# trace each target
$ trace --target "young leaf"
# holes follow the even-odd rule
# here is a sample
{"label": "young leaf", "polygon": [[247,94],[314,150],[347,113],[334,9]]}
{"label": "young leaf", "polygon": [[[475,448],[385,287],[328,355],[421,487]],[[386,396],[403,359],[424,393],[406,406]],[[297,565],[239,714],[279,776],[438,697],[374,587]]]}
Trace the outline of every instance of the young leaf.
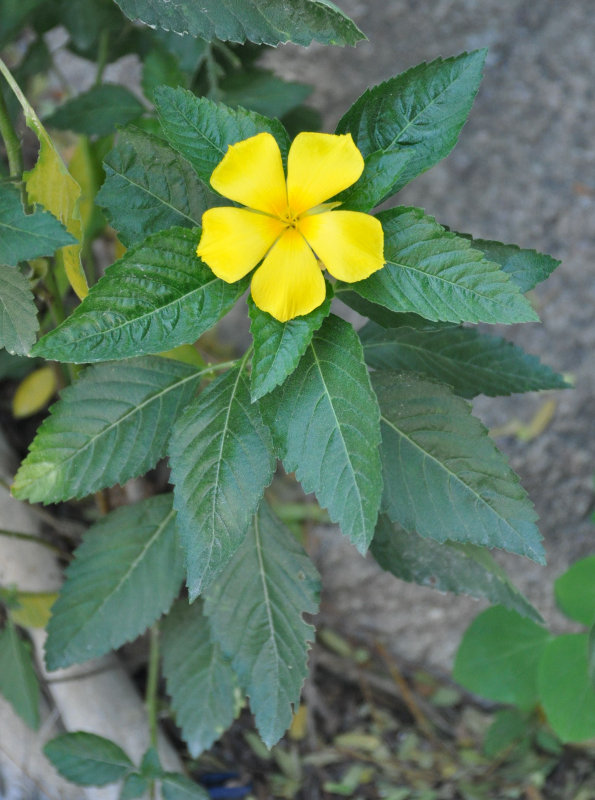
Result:
{"label": "young leaf", "polygon": [[5,266],[0,264],[0,347],[4,347],[11,354],[26,355],[34,343],[39,325],[34,297],[28,281],[16,267]]}
{"label": "young leaf", "polygon": [[289,139],[287,133],[281,123],[242,108],[232,109],[222,104],[218,104],[205,97],[198,97],[189,91],[179,88],[160,87],[155,93],[155,102],[164,133],[172,147],[179,151],[192,165],[201,179],[208,184],[213,171],[225,154],[229,145],[262,132],[270,132],[275,138],[285,156],[289,150]]}
{"label": "young leaf", "polygon": [[297,368],[281,387],[262,401],[286,470],[295,473],[306,492],[315,492],[321,505],[328,508],[331,517],[362,553],[366,551],[373,536],[382,490],[381,467],[378,446],[380,440],[378,407],[364,362],[360,343],[351,325],[332,314],[314,336]]}
{"label": "young leaf", "polygon": [[507,395],[512,393],[565,388],[569,387],[563,378],[533,356],[502,338],[485,335],[472,328],[440,327],[433,330],[420,330],[404,326],[399,328],[386,330],[373,323],[369,323],[360,332],[366,362],[375,369],[410,370],[451,385],[457,394],[470,398],[482,393],[491,396]]}
{"label": "young leaf", "polygon": [[259,44],[277,45],[289,41],[306,46],[315,41],[325,44],[353,45],[365,37],[352,21],[333,3],[328,0],[292,0],[290,6],[282,0],[206,0],[199,5],[174,0],[166,3],[161,0],[116,0],[123,12],[132,20],[138,20],[152,27],[159,27],[181,34],[187,33],[210,41],[216,38],[226,41],[241,42],[249,41]]}
{"label": "young leaf", "polygon": [[242,107],[271,118],[281,118],[293,109],[301,105],[312,92],[312,87],[305,84],[283,80],[271,71],[255,68],[245,68],[231,72],[223,78],[219,85],[222,100],[230,107]]}
{"label": "young leaf", "polygon": [[574,563],[565,573],[558,577],[554,584],[556,602],[561,611],[568,617],[590,627],[595,621],[595,556],[590,556]]}
{"label": "young leaf", "polygon": [[471,413],[470,404],[454,395],[448,387],[410,374],[378,372],[371,376],[381,409],[382,445],[381,449],[385,487],[383,506],[390,518],[408,530],[440,542],[448,540],[508,550],[544,564],[544,553],[539,532],[535,524],[536,514],[518,479],[489,437],[486,429]]}
{"label": "young leaf", "polygon": [[127,247],[145,239],[147,231],[154,233],[176,226],[192,227],[200,223],[204,211],[220,201],[198,178],[194,170],[186,160],[162,140],[140,130],[133,128],[119,132],[117,144],[104,160],[106,180],[97,196],[97,203],[104,208],[111,224],[118,231],[120,240]]}
{"label": "young leaf", "polygon": [[58,772],[68,780],[76,784],[86,786],[101,786],[118,781],[134,770],[134,765],[123,750],[115,743],[103,737],[90,733],[80,731],[59,736],[46,743],[43,752]]}
{"label": "young leaf", "polygon": [[70,283],[79,298],[86,296],[88,289],[87,283],[80,259],[82,228],[79,207],[81,192],[80,187],[67,170],[61,157],[34,110],[9,72],[0,60],[0,69],[23,109],[27,126],[33,130],[39,141],[40,145],[37,161],[33,169],[23,174],[30,203],[39,203],[61,221],[77,243],[62,248],[58,254],[58,259],[62,262]]}
{"label": "young leaf", "polygon": [[124,779],[118,800],[133,800],[145,796],[149,788],[149,784],[148,780],[138,773],[130,773]]}
{"label": "young leaf", "polygon": [[538,664],[551,637],[547,630],[534,622],[504,608],[496,606],[481,613],[472,623],[465,633],[456,656],[453,672],[454,679],[468,690],[495,701],[514,705],[530,711],[538,702],[537,679]]}
{"label": "young leaf", "polygon": [[16,712],[30,728],[37,729],[39,725],[39,706],[40,692],[38,680],[32,662],[31,645],[20,637],[14,625],[9,621],[6,627],[0,633],[0,692],[11,704]]}
{"label": "young leaf", "polygon": [[145,473],[164,455],[172,423],[187,404],[208,370],[199,371],[178,361],[156,357],[145,357],[129,361],[97,365],[86,370],[77,382],[66,388],[39,429],[26,458],[17,472],[12,489],[16,497],[34,502],[54,503],[71,498],[80,497]]}
{"label": "young leaf", "polygon": [[223,572],[207,591],[205,598],[205,612],[210,619],[212,635],[230,660],[242,687],[250,697],[250,705],[263,740],[269,748],[276,743],[291,723],[292,707],[297,708],[302,684],[307,672],[306,662],[309,645],[313,638],[314,629],[302,619],[303,612],[316,613],[318,605],[318,577],[314,566],[291,534],[276,518],[263,502],[243,543]]}
{"label": "young leaf", "polygon": [[211,796],[207,791],[193,781],[181,774],[177,773],[165,773],[161,779],[161,789],[164,800],[208,800]]}
{"label": "young leaf", "polygon": [[191,599],[195,598],[223,568],[241,544],[266,487],[272,480],[275,460],[270,433],[263,424],[258,406],[251,403],[248,380],[241,365],[212,382],[190,405],[174,427],[169,449],[180,538],[185,553],[188,587]]}
{"label": "young leaf", "polygon": [[385,235],[385,266],[365,280],[350,284],[351,288],[367,299],[397,312],[413,312],[430,320],[505,323],[533,321],[539,319],[516,284],[495,264],[485,260],[482,253],[472,249],[468,241],[446,230],[420,209],[401,207],[382,212],[378,216],[382,223]]}
{"label": "young leaf", "polygon": [[364,212],[368,212],[383,200],[411,160],[411,154],[406,150],[398,150],[376,151],[366,157],[364,171],[357,182],[337,196],[337,200],[341,201],[341,208]]}
{"label": "young leaf", "polygon": [[195,758],[214,743],[234,720],[235,704],[234,693],[237,686],[237,680],[229,662],[223,655],[219,645],[211,639],[209,620],[204,616],[201,600],[196,600],[191,606],[184,600],[180,600],[174,606],[162,623],[163,674],[167,683],[167,691],[172,700],[172,708],[190,754]]}
{"label": "young leaf", "polygon": [[381,514],[371,546],[371,552],[380,566],[400,579],[443,591],[448,591],[458,594],[464,593],[476,597],[488,599],[492,603],[499,604],[537,622],[542,622],[540,615],[512,583],[506,574],[485,549],[473,545],[448,542],[441,544],[406,531],[399,525],[391,522],[387,515]]}
{"label": "young leaf", "polygon": [[147,353],[156,353],[195,341],[200,335],[214,325],[232,306],[243,293],[247,285],[246,280],[231,284],[221,281],[196,255],[196,245],[200,238],[200,231],[175,228],[153,235],[129,251],[107,270],[106,274],[92,289],[89,295],[60,326],[45,336],[34,346],[32,353],[52,360],[80,363],[129,358]]}
{"label": "young leaf", "polygon": [[588,634],[569,634],[553,638],[544,649],[539,666],[538,677],[539,698],[551,727],[563,742],[576,742],[591,739],[595,734],[595,691],[589,679],[588,666]]}
{"label": "young leaf", "polygon": [[415,177],[425,171],[447,155],[455,145],[462,127],[467,118],[481,80],[486,50],[478,50],[443,60],[439,58],[429,63],[423,63],[377,86],[367,90],[346,113],[338,124],[337,133],[351,133],[358,147],[365,156],[379,150],[406,149],[411,155],[411,161],[387,194],[393,194]]}
{"label": "young leaf", "polygon": [[59,248],[76,240],[55,217],[38,207],[34,214],[25,214],[18,189],[8,183],[0,183],[0,264],[16,266],[19,262],[43,256],[51,256]]}
{"label": "young leaf", "polygon": [[99,656],[137,637],[163,613],[168,610],[179,591],[184,575],[182,555],[178,544],[171,493],[149,498],[134,505],[120,508],[102,518],[86,532],[66,573],[66,579],[59,597],[52,610],[46,646],[46,662],[49,670],[53,670]]}
{"label": "young leaf", "polygon": [[50,116],[44,119],[45,125],[61,130],[71,130],[81,134],[104,136],[111,134],[118,125],[125,125],[140,116],[144,110],[143,106],[133,94],[123,86],[115,84],[103,84],[94,86],[87,91],[67,101],[62,105]]}
{"label": "young leaf", "polygon": [[515,245],[479,239],[474,239],[466,234],[459,234],[469,239],[473,248],[482,252],[487,260],[497,263],[511,278],[519,287],[523,293],[528,291],[547,278],[561,262],[551,256],[528,249],[522,249]]}
{"label": "young leaf", "polygon": [[332,292],[329,285],[330,292],[324,303],[308,315],[295,318],[284,323],[278,321],[266,312],[259,310],[250,297],[248,301],[249,313],[251,321],[250,331],[254,341],[254,352],[252,360],[251,389],[253,401],[257,400],[274,389],[277,385],[282,384],[289,374],[293,372],[310,342],[315,331],[319,329],[325,318],[329,315]]}

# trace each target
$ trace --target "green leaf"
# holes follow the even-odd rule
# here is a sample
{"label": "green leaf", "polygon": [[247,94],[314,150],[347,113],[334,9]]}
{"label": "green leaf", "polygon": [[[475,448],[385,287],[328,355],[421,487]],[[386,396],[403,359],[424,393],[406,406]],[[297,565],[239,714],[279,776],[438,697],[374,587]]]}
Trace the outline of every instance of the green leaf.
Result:
{"label": "green leaf", "polygon": [[372,374],[372,381],[381,409],[382,445],[381,449],[385,487],[383,507],[392,519],[406,529],[440,542],[448,540],[504,549],[544,564],[544,553],[533,507],[515,475],[479,420],[472,416],[469,403],[455,396],[448,387],[410,374],[384,372]]}
{"label": "green leaf", "polygon": [[361,345],[351,325],[332,314],[314,336],[297,368],[281,387],[262,401],[286,470],[295,473],[306,492],[315,492],[320,505],[328,509],[332,520],[339,523],[342,531],[362,553],[366,551],[373,536],[382,490],[381,467],[378,446],[380,440],[378,407],[364,362]]}
{"label": "green leaf", "polygon": [[240,106],[268,117],[275,117],[280,118],[301,104],[312,93],[312,87],[305,84],[283,80],[270,71],[256,68],[249,68],[235,71],[226,76],[219,84],[222,99],[228,106],[235,107]]}
{"label": "green leaf", "polygon": [[468,544],[464,545],[451,542],[440,544],[406,531],[400,526],[391,522],[387,515],[381,514],[371,546],[371,552],[380,566],[400,579],[443,591],[483,598],[517,612],[523,616],[538,622],[542,621],[540,615],[512,583],[506,574],[485,549]]}
{"label": "green leaf", "polygon": [[30,728],[37,729],[40,721],[39,710],[40,688],[33,664],[30,643],[21,639],[14,625],[9,621],[6,627],[0,633],[0,692],[10,703],[16,712]]}
{"label": "green leaf", "polygon": [[446,230],[420,209],[403,207],[388,210],[378,215],[385,233],[385,266],[365,280],[350,284],[351,288],[367,299],[397,312],[413,312],[430,320],[502,323],[525,322],[539,319],[517,285],[495,264],[485,260],[480,252],[472,249],[469,242]]}
{"label": "green leaf", "polygon": [[469,398],[482,393],[491,396],[508,395],[512,393],[564,388],[569,387],[563,378],[533,356],[502,338],[485,335],[472,328],[440,327],[433,330],[421,330],[403,326],[399,328],[386,330],[373,323],[369,323],[360,332],[366,362],[375,369],[410,370],[451,385],[456,393]]}
{"label": "green leaf", "polygon": [[157,357],[144,357],[123,363],[119,362],[98,365],[87,369],[75,383],[63,390],[60,400],[50,408],[50,416],[44,420],[14,480],[13,491],[16,497],[34,502],[54,503],[71,498],[80,497],[140,475],[151,469],[164,454],[172,423],[187,404],[208,370],[199,371],[178,361]]}
{"label": "green leaf", "polygon": [[269,747],[276,743],[291,723],[292,707],[296,708],[299,701],[302,684],[307,674],[307,652],[315,630],[302,619],[302,614],[317,612],[319,587],[317,571],[294,537],[276,518],[263,502],[243,543],[222,574],[206,592],[205,611],[210,619],[213,638],[219,642],[224,653],[230,659],[242,687],[250,697],[250,705],[263,741]]}
{"label": "green leaf", "polygon": [[554,587],[556,602],[561,611],[568,617],[590,627],[595,621],[595,556],[590,556],[576,562],[563,574],[555,580]]}
{"label": "green leaf", "polygon": [[439,58],[429,63],[423,63],[375,87],[368,89],[345,114],[338,124],[337,133],[351,133],[361,152],[366,156],[378,150],[404,149],[411,154],[411,161],[388,194],[392,194],[447,155],[455,145],[462,127],[467,118],[481,80],[487,50],[478,50],[443,60]]}
{"label": "green leaf", "polygon": [[591,685],[595,690],[595,624],[590,629],[588,636],[588,672]]}
{"label": "green leaf", "polygon": [[178,543],[171,493],[149,498],[133,505],[117,509],[99,520],[85,534],[66,573],[66,579],[59,597],[52,610],[46,646],[46,662],[49,670],[53,670],[99,656],[137,637],[163,613],[168,610],[180,589],[184,574],[182,556]]}
{"label": "green leaf", "polygon": [[383,306],[365,299],[350,288],[348,283],[335,288],[335,297],[340,301],[361,315],[368,318],[384,328],[397,328],[403,326],[425,330],[435,330],[449,326],[453,326],[455,323],[432,322],[419,315],[412,313],[391,311]]}
{"label": "green leaf", "polygon": [[29,282],[16,267],[0,265],[0,347],[4,347],[11,354],[25,355],[29,352],[36,339],[36,335],[39,325],[34,297]]}
{"label": "green leaf", "polygon": [[90,733],[80,731],[59,736],[46,743],[44,753],[58,772],[68,780],[76,784],[86,786],[101,786],[118,781],[134,769],[134,765],[123,750],[115,743],[103,737]]}
{"label": "green leaf", "polygon": [[118,800],[135,800],[135,798],[143,797],[149,788],[149,782],[141,775],[137,773],[131,773],[124,779]]}
{"label": "green leaf", "polygon": [[161,780],[161,789],[164,800],[209,800],[210,795],[201,787],[193,781],[181,774],[175,773],[165,773]]}
{"label": "green leaf", "polygon": [[310,342],[315,331],[319,329],[325,318],[329,315],[333,289],[327,284],[327,297],[323,304],[306,316],[297,317],[284,323],[277,320],[267,313],[259,309],[249,297],[248,301],[249,313],[251,321],[250,331],[254,342],[254,352],[252,360],[251,385],[252,399],[255,401],[271,391],[285,380],[294,370]]}
{"label": "green leaf", "polygon": [[189,91],[178,88],[160,87],[155,93],[155,101],[164,133],[170,144],[188,160],[202,180],[208,183],[214,169],[224,156],[229,145],[263,132],[269,132],[275,137],[285,157],[289,148],[289,139],[287,133],[280,122],[241,108],[235,110],[204,97],[197,97]]}
{"label": "green leaf", "polygon": [[159,27],[181,34],[188,33],[210,41],[216,38],[226,41],[243,42],[247,40],[259,44],[275,45],[289,41],[306,46],[315,41],[325,44],[353,45],[365,37],[352,21],[333,3],[328,0],[292,0],[291,5],[281,0],[204,0],[199,4],[189,3],[178,0],[116,0],[123,12],[132,20],[138,20],[152,27]]}
{"label": "green leaf", "polygon": [[202,183],[189,163],[162,140],[140,130],[132,128],[119,133],[117,144],[104,160],[106,180],[97,196],[97,203],[104,208],[111,224],[119,233],[120,240],[128,247],[144,239],[148,231],[155,233],[175,226],[192,227],[199,224],[206,209],[220,202],[217,196]]}
{"label": "green leaf", "polygon": [[224,567],[241,544],[266,487],[272,480],[275,462],[271,436],[262,421],[258,406],[251,403],[248,379],[241,364],[215,380],[191,403],[174,427],[169,450],[180,538],[185,553],[189,594],[193,600]]}
{"label": "green leaf", "polygon": [[504,755],[507,751],[527,738],[531,732],[531,726],[530,717],[516,708],[500,710],[495,715],[492,723],[485,736],[484,743],[484,753],[489,758],[494,759]]}
{"label": "green leaf", "polygon": [[183,344],[193,343],[201,334],[210,328],[228,311],[245,291],[247,279],[230,285],[215,277],[210,268],[195,255],[201,231],[175,228],[153,235],[127,252],[122,259],[111,266],[85,299],[61,325],[42,338],[31,352],[52,360],[80,363],[129,358],[147,353],[158,353]]}
{"label": "green leaf", "polygon": [[155,89],[159,86],[164,85],[170,86],[175,88],[179,86],[187,87],[187,79],[179,64],[175,55],[164,48],[154,47],[144,59],[141,83],[144,95],[149,101],[153,102]]}
{"label": "green leaf", "polygon": [[143,776],[150,779],[159,778],[163,773],[163,768],[162,768],[158,752],[154,746],[150,746],[145,752],[142,757],[140,767],[140,771]]}
{"label": "green leaf", "polygon": [[588,634],[569,634],[553,638],[544,650],[539,666],[538,677],[539,697],[549,723],[554,731],[563,742],[577,742],[591,739],[595,734],[595,691],[589,679],[588,666]]}
{"label": "green leaf", "polygon": [[486,259],[499,264],[502,270],[509,274],[511,278],[519,287],[523,293],[528,291],[547,278],[561,262],[551,256],[528,249],[522,249],[515,245],[479,239],[474,239],[466,234],[461,235],[471,240],[471,246],[483,253]]}
{"label": "green leaf", "polygon": [[237,680],[229,662],[222,654],[219,645],[211,639],[209,620],[204,616],[201,600],[196,600],[191,606],[184,600],[179,600],[164,620],[161,627],[162,637],[163,672],[175,717],[191,756],[195,758],[214,743],[233,721],[235,714],[235,694]]}
{"label": "green leaf", "polygon": [[551,637],[547,630],[534,622],[502,607],[493,607],[481,613],[472,623],[465,633],[455,659],[453,678],[468,690],[492,700],[517,706],[522,709],[531,710],[539,701],[537,686],[538,664]]}
{"label": "green leaf", "polygon": [[59,248],[75,241],[74,237],[66,231],[65,227],[51,214],[37,206],[34,214],[25,214],[18,189],[8,183],[0,183],[0,263],[15,267],[19,262],[43,256],[51,256]]}
{"label": "green leaf", "polygon": [[405,150],[389,150],[387,151],[377,151],[366,156],[364,172],[356,183],[338,195],[336,199],[342,202],[341,208],[364,212],[367,212],[382,202],[411,160],[411,154]]}
{"label": "green leaf", "polygon": [[115,84],[102,84],[93,87],[87,91],[67,101],[62,105],[50,116],[43,121],[47,126],[62,130],[71,130],[81,134],[104,136],[111,134],[118,125],[125,125],[140,116],[144,112],[144,108],[135,96],[125,87]]}

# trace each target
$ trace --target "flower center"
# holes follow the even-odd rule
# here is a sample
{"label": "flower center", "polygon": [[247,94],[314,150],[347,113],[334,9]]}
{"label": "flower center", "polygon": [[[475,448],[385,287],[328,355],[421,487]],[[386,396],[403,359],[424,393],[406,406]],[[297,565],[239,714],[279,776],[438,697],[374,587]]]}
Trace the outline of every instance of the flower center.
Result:
{"label": "flower center", "polygon": [[285,225],[289,228],[298,229],[299,215],[294,213],[289,206],[288,206],[285,212],[281,216],[280,218]]}

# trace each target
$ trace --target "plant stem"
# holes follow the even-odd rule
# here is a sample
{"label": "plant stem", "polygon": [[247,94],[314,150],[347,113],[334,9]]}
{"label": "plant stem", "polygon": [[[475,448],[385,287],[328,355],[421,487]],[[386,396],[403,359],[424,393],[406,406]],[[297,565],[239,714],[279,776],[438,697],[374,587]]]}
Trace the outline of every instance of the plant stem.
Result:
{"label": "plant stem", "polygon": [[4,142],[7,153],[10,175],[20,180],[23,172],[23,157],[20,142],[12,124],[2,93],[0,91],[0,134]]}
{"label": "plant stem", "polygon": [[157,689],[159,674],[159,644],[160,634],[158,622],[149,629],[150,641],[148,672],[146,690],[146,707],[149,721],[150,739],[151,746],[157,749]]}
{"label": "plant stem", "polygon": [[109,53],[109,30],[106,28],[101,31],[98,47],[98,59],[96,75],[94,83],[95,86],[99,86],[102,81],[104,71],[107,64]]}
{"label": "plant stem", "polygon": [[61,324],[65,320],[66,316],[62,300],[51,266],[46,272],[44,278],[44,282],[50,295],[49,303],[52,314],[57,325]]}
{"label": "plant stem", "polygon": [[5,529],[0,529],[0,536],[22,540],[45,547],[63,557],[67,557],[67,554],[63,552],[60,548],[42,539],[36,535],[22,532],[13,531]]}

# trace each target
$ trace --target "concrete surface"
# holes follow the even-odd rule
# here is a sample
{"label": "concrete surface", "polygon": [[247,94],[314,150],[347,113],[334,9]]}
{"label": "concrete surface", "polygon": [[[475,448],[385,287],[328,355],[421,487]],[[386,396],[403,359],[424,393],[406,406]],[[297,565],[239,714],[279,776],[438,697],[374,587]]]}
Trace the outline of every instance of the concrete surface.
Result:
{"label": "concrete surface", "polygon": [[[510,573],[557,630],[565,623],[554,609],[551,581],[573,561],[595,550],[595,529],[590,521],[595,467],[595,223],[595,101],[595,18],[590,0],[571,0],[561,5],[555,0],[339,0],[339,5],[354,18],[370,40],[353,49],[284,46],[266,56],[269,63],[285,76],[317,85],[312,102],[324,113],[325,129],[331,131],[344,111],[367,88],[420,62],[484,46],[490,47],[484,80],[468,122],[452,155],[402,191],[398,203],[421,206],[451,228],[548,252],[563,260],[563,265],[535,292],[542,323],[497,330],[557,368],[574,376],[576,389],[552,394],[558,404],[555,417],[543,434],[527,444],[508,437],[498,440],[536,505],[550,563],[544,570],[521,558],[504,558]],[[363,560],[341,538],[325,532],[318,551],[324,579],[323,617],[348,632],[386,638],[394,651],[408,659],[448,668],[462,632],[482,606],[472,599],[452,597],[398,582]],[[492,428],[517,416],[527,423],[545,400],[542,395],[476,400],[476,413]]]}

